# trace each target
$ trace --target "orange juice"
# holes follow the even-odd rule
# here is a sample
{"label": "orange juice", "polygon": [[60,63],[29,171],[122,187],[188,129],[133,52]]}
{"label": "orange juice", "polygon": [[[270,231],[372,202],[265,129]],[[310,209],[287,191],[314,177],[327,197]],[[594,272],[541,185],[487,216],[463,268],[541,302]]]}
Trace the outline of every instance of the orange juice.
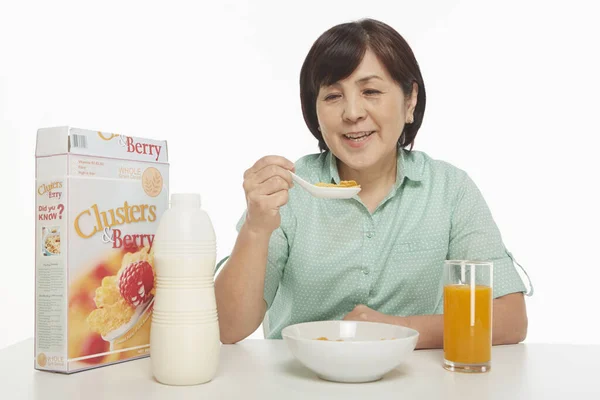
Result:
{"label": "orange juice", "polygon": [[[464,364],[477,364],[488,363],[491,359],[492,327],[492,290],[490,286],[475,285],[474,302],[473,310],[471,304],[472,297],[469,285],[461,284],[452,284],[444,286],[444,357],[447,361]],[[475,312],[472,319],[471,311]]]}

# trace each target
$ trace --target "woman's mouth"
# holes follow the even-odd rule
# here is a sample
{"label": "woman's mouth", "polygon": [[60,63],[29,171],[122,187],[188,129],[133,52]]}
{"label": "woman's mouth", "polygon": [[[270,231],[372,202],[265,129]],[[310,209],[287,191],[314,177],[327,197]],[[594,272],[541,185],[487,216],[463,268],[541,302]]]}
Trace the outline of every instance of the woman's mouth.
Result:
{"label": "woman's mouth", "polygon": [[362,131],[358,132],[352,132],[345,134],[342,136],[346,139],[347,143],[353,147],[358,147],[362,144],[368,140],[368,138],[376,131]]}
{"label": "woman's mouth", "polygon": [[364,131],[360,132],[354,132],[342,135],[345,137],[353,141],[358,142],[364,140],[375,132],[376,131]]}

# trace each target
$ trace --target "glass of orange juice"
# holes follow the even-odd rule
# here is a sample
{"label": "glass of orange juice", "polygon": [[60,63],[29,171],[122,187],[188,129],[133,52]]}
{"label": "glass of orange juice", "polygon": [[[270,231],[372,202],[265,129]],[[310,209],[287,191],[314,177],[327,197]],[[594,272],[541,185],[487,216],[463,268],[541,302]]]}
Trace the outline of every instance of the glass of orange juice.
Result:
{"label": "glass of orange juice", "polygon": [[491,366],[492,329],[493,289],[493,262],[488,262],[461,260],[447,260],[444,264],[444,278],[443,282],[444,304],[443,318],[444,328],[443,334],[444,368],[451,371],[466,372],[488,372]]}

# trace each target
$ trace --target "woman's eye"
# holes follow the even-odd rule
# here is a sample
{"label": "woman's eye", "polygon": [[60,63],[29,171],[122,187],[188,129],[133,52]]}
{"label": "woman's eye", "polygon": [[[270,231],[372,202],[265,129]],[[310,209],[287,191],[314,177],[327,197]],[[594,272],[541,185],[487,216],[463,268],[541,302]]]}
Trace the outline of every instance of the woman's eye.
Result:
{"label": "woman's eye", "polygon": [[340,95],[336,94],[330,94],[325,97],[326,102],[327,101],[328,101],[336,99],[340,97]]}
{"label": "woman's eye", "polygon": [[381,94],[381,92],[377,90],[373,89],[368,89],[364,91],[364,94],[368,95],[372,95]]}

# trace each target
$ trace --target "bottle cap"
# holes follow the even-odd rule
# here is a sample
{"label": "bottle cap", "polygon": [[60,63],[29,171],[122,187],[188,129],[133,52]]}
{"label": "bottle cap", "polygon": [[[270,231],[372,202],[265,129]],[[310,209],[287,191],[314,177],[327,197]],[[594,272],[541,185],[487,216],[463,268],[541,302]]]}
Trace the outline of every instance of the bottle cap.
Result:
{"label": "bottle cap", "polygon": [[201,198],[199,194],[189,193],[176,193],[171,195],[171,208],[179,207],[182,208],[201,208]]}

